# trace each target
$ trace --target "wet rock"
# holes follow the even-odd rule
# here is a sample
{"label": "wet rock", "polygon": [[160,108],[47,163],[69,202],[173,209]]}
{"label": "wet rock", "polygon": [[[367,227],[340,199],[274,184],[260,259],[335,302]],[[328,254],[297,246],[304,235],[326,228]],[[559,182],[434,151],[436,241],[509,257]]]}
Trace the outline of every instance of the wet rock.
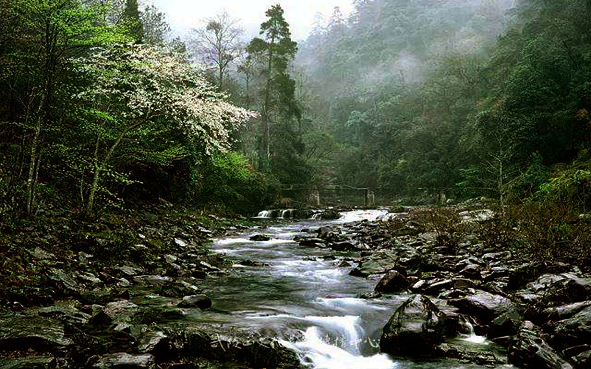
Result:
{"label": "wet rock", "polygon": [[181,302],[176,306],[183,308],[193,308],[197,307],[203,310],[212,307],[212,300],[208,297],[204,295],[191,295],[189,296],[185,296]]}
{"label": "wet rock", "polygon": [[545,308],[542,312],[547,319],[551,319],[560,320],[569,318],[573,316],[582,310],[591,307],[591,301],[584,301],[575,303],[556,307]]}
{"label": "wet rock", "polygon": [[332,250],[337,251],[357,251],[358,249],[353,243],[344,241],[346,242],[342,242],[329,244],[329,246]]}
{"label": "wet rock", "polygon": [[401,273],[395,270],[387,273],[378,283],[375,288],[375,292],[389,293],[393,293],[402,292],[408,289],[410,285],[406,277]]}
{"label": "wet rock", "polygon": [[137,276],[133,277],[133,281],[138,284],[145,286],[151,287],[158,286],[162,286],[170,282],[172,279],[171,277],[158,275],[140,275],[142,276]]}
{"label": "wet rock", "polygon": [[130,301],[126,300],[121,300],[119,301],[111,302],[106,305],[102,310],[114,323],[129,322],[138,313],[139,309],[137,305]]}
{"label": "wet rock", "polygon": [[523,300],[531,302],[550,303],[567,303],[578,302],[588,300],[591,296],[591,278],[582,278],[570,273],[563,273],[561,274],[544,274],[535,281],[528,284],[526,289],[519,291],[518,294]]}
{"label": "wet rock", "polygon": [[61,305],[59,306],[43,307],[38,310],[38,315],[45,317],[55,318],[67,324],[78,326],[83,325],[88,323],[91,317],[91,315],[80,311],[73,306],[67,305]]}
{"label": "wet rock", "polygon": [[539,329],[530,322],[526,321],[522,325],[517,335],[513,337],[509,350],[508,359],[509,362],[519,367],[537,369],[572,369],[572,366],[560,357],[553,348],[549,346],[541,336]]}
{"label": "wet rock", "polygon": [[323,239],[318,238],[314,237],[309,237],[311,238],[303,238],[299,240],[299,244],[300,246],[309,247],[318,247],[322,248],[326,247],[326,244],[325,244]]}
{"label": "wet rock", "polygon": [[155,369],[155,360],[153,355],[148,354],[134,355],[126,353],[112,353],[114,354],[103,355],[93,367],[99,369],[121,368],[130,369]]}
{"label": "wet rock", "polygon": [[5,369],[52,369],[57,367],[58,365],[56,358],[52,356],[26,356],[28,357],[12,358],[0,359],[0,368]]}
{"label": "wet rock", "polygon": [[380,342],[380,347],[383,352],[396,355],[411,356],[422,356],[431,354],[434,352],[437,345],[443,342],[446,323],[446,315],[442,312],[424,295],[415,295],[404,302],[395,312],[384,327]]}
{"label": "wet rock", "polygon": [[72,341],[64,336],[64,328],[59,320],[43,317],[14,317],[0,321],[0,350],[9,350],[13,349],[24,350],[31,348],[41,351],[47,350],[52,351],[59,351],[68,346],[72,345]]}
{"label": "wet rock", "polygon": [[267,333],[255,331],[230,328],[226,331],[215,329],[210,326],[199,326],[194,325],[185,327],[181,330],[175,329],[165,331],[181,354],[191,354],[198,353],[204,358],[210,360],[218,360],[222,362],[229,362],[238,363],[250,368],[299,369],[304,368],[294,351],[289,349],[272,338],[268,337]]}
{"label": "wet rock", "polygon": [[570,318],[558,321],[555,325],[555,336],[553,342],[556,342],[563,347],[574,346],[583,342],[591,342],[591,306],[588,306],[581,310]]}
{"label": "wet rock", "polygon": [[150,331],[145,333],[139,338],[138,343],[138,351],[143,354],[149,353],[157,355],[161,353],[170,349],[170,341],[168,337],[164,332],[160,331]]}
{"label": "wet rock", "polygon": [[476,317],[481,321],[492,321],[503,312],[513,308],[513,303],[508,299],[502,296],[494,294],[481,290],[474,290],[474,294],[463,298],[450,300],[450,304],[459,308],[461,312],[471,316]]}
{"label": "wet rock", "polygon": [[366,277],[373,274],[381,274],[385,273],[390,270],[396,269],[398,259],[397,255],[390,251],[383,251],[374,253],[367,258],[362,259],[359,263],[349,274],[353,276],[357,276]]}
{"label": "wet rock", "polygon": [[252,236],[249,238],[251,241],[268,241],[272,238],[270,236],[261,234],[257,234]]}
{"label": "wet rock", "polygon": [[442,291],[449,290],[454,284],[454,280],[450,279],[442,279],[438,278],[430,281],[423,287],[423,291],[427,294],[432,295],[437,295]]}
{"label": "wet rock", "polygon": [[492,324],[490,324],[489,331],[487,336],[492,339],[497,337],[510,336],[517,334],[524,320],[520,313],[515,309],[511,309],[511,310],[501,313],[498,317],[493,320]]}
{"label": "wet rock", "polygon": [[185,281],[174,280],[167,283],[161,287],[158,291],[159,295],[170,297],[177,297],[181,298],[181,297],[189,295],[193,295],[200,292],[199,288]]}

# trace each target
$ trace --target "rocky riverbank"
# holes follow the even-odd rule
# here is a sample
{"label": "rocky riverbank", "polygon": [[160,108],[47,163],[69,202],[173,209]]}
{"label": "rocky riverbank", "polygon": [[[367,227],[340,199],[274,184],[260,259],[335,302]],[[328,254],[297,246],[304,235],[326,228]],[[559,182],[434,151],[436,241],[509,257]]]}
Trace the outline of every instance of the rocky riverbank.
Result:
{"label": "rocky riverbank", "polygon": [[[404,212],[386,215],[382,222],[364,222],[347,224],[342,227],[326,227],[311,231],[311,236],[299,239],[302,246],[331,248],[342,257],[341,267],[354,266],[349,273],[362,278],[372,278],[376,280],[375,290],[359,294],[365,298],[387,298],[389,294],[408,294],[408,300],[397,309],[383,330],[380,342],[381,351],[395,356],[425,360],[436,358],[455,358],[481,365],[507,362],[522,368],[590,368],[591,364],[591,271],[576,265],[557,262],[535,262],[509,248],[498,245],[486,245],[481,231],[494,215],[490,210],[453,211],[456,224],[447,224],[446,230],[433,225],[433,215],[424,216],[429,210],[417,211],[410,209]],[[508,350],[506,358],[479,351],[474,351],[453,343],[453,338],[470,333],[482,336]],[[456,231],[460,226],[465,229],[459,237]],[[342,251],[353,252],[360,256],[348,256]]]}
{"label": "rocky riverbank", "polygon": [[2,231],[0,309],[0,368],[238,368],[259,367],[296,368],[301,367],[295,354],[278,345],[273,338],[203,325],[183,325],[186,315],[210,308],[213,301],[201,293],[200,284],[205,278],[215,278],[226,273],[229,262],[209,252],[208,243],[212,236],[246,227],[250,223],[243,219],[222,219],[183,212],[165,205],[130,214],[111,215],[91,221],[58,215],[44,217]]}
{"label": "rocky riverbank", "polygon": [[[302,368],[297,355],[279,344],[272,335],[221,325],[186,323],[188,317],[216,306],[200,287],[203,280],[214,280],[234,271],[227,260],[209,251],[208,240],[215,235],[239,233],[254,224],[246,220],[226,220],[176,211],[164,206],[134,214],[111,216],[92,222],[57,215],[2,231],[2,248],[0,340],[0,368]],[[359,297],[369,299],[388,299],[391,294],[408,296],[384,328],[380,342],[381,351],[393,356],[422,360],[449,358],[479,365],[496,365],[506,362],[525,368],[588,368],[591,364],[591,273],[582,266],[554,262],[533,263],[504,245],[496,245],[485,241],[482,228],[494,214],[487,210],[448,213],[446,226],[433,227],[434,216],[425,217],[425,210],[407,208],[384,216],[377,222],[361,221],[311,229],[295,238],[301,247],[325,248],[331,251],[337,265],[356,277],[375,280],[375,290],[359,292]],[[457,343],[454,338],[471,334],[482,336],[506,349],[506,357]],[[263,226],[258,237],[265,237]]]}

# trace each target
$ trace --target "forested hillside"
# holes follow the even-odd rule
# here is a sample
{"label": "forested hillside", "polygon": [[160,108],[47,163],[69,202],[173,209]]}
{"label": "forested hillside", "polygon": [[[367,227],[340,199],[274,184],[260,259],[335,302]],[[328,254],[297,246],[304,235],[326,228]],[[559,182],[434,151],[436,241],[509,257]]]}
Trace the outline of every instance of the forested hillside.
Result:
{"label": "forested hillside", "polygon": [[0,3],[2,27],[0,37],[0,213],[13,218],[45,212],[73,212],[87,215],[161,198],[205,209],[249,213],[281,201],[280,185],[312,189],[333,185],[370,188],[388,194],[388,206],[398,199],[432,200],[435,193],[458,199],[485,195],[505,203],[526,199],[566,199],[584,211],[588,203],[590,172],[589,144],[591,124],[591,1],[503,0],[440,1],[356,0],[353,13],[346,18],[337,7],[327,20],[317,15],[317,24],[307,40],[296,44],[280,4],[268,8],[258,37],[246,41],[238,19],[228,12],[211,19],[184,39],[173,38],[165,15],[152,5],[141,7],[135,1],[5,0]]}
{"label": "forested hillside", "polygon": [[355,2],[355,13],[345,20],[338,10],[301,45],[295,71],[302,74],[301,103],[317,130],[329,134],[335,143],[332,159],[325,162],[323,182],[388,189],[400,195],[415,196],[444,191],[450,196],[488,195],[496,198],[555,195],[582,196],[588,190],[589,162],[590,56],[590,1],[519,1],[419,1],[376,0]]}

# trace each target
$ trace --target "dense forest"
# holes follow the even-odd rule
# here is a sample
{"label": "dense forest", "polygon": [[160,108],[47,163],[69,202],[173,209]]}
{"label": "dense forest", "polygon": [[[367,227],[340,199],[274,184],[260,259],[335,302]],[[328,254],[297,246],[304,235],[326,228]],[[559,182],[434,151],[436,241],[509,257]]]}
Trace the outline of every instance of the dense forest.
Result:
{"label": "dense forest", "polygon": [[1,2],[0,67],[0,213],[5,220],[46,212],[73,212],[89,216],[142,201],[162,198],[168,201],[224,212],[250,213],[280,202],[282,185],[322,188],[328,186],[368,187],[388,195],[389,206],[398,201],[429,201],[438,193],[454,199],[484,196],[497,199],[502,206],[527,200],[567,203],[582,213],[588,207],[591,159],[588,151],[591,126],[591,1],[504,0],[439,1],[355,0],[353,13],[346,18],[337,7],[327,19],[318,13],[311,36],[298,44],[292,38],[281,5],[270,7],[258,37],[245,41],[239,20],[224,12],[184,39],[172,37],[165,15],[152,5],[139,6],[136,0],[5,0]]}

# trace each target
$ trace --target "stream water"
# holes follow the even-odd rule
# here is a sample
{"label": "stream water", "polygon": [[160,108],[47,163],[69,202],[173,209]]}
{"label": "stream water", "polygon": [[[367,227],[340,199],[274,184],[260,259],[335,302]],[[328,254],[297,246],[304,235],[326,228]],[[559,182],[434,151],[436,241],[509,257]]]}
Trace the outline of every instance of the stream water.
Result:
{"label": "stream water", "polygon": [[[401,295],[380,299],[363,299],[356,297],[360,293],[371,292],[378,281],[348,275],[352,267],[339,266],[342,260],[334,259],[330,250],[304,247],[293,241],[294,236],[306,234],[303,230],[363,219],[374,220],[385,213],[381,211],[352,211],[344,214],[341,219],[334,221],[309,220],[270,224],[235,236],[214,240],[212,250],[236,262],[236,273],[221,277],[203,285],[214,302],[214,308],[207,312],[206,319],[223,324],[269,332],[298,353],[302,361],[314,369],[464,368],[477,368],[477,365],[462,365],[449,361],[414,362],[392,358],[379,352],[378,343],[382,328],[393,312],[409,295]],[[468,345],[478,345],[487,351],[489,343],[481,337],[470,335],[462,340]],[[248,238],[254,234],[265,234],[272,238],[268,241],[252,241]],[[260,266],[243,266],[238,263],[244,259],[265,264]]]}

